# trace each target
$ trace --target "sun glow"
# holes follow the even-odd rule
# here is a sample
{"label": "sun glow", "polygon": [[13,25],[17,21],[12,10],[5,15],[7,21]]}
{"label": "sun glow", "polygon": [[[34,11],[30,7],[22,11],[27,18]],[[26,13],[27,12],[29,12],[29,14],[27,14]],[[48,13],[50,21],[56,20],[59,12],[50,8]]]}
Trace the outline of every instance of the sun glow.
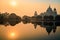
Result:
{"label": "sun glow", "polygon": [[10,35],[11,37],[15,37],[16,35],[13,31]]}
{"label": "sun glow", "polygon": [[17,39],[19,34],[17,33],[19,32],[12,31],[14,32],[9,32],[8,34],[8,38],[11,39]]}
{"label": "sun glow", "polygon": [[16,4],[16,1],[12,1],[9,3],[13,6],[16,6],[17,2]]}

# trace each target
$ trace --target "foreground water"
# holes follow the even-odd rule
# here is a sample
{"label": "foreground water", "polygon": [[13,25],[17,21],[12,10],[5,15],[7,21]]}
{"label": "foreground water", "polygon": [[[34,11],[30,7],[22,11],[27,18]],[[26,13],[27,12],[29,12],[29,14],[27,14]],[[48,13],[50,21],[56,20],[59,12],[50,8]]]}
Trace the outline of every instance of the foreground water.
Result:
{"label": "foreground water", "polygon": [[[39,25],[38,24],[36,29],[34,29],[34,24],[28,23],[29,24],[25,24],[21,23],[14,26],[10,26],[10,25],[6,27],[2,25],[0,25],[0,40],[9,40],[7,39],[12,40],[12,39],[19,40],[39,40],[37,39],[44,40],[60,40],[60,26],[57,26],[56,32],[54,34],[52,30],[50,34],[48,34],[48,31],[47,33],[46,28],[42,27]],[[11,33],[15,33],[15,35],[14,36],[10,35]]]}

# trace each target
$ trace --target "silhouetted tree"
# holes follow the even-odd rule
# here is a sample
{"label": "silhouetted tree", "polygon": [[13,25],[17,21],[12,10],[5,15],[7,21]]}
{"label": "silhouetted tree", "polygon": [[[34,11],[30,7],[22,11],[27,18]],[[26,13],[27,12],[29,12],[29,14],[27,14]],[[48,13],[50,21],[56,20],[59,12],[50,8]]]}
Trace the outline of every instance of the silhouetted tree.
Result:
{"label": "silhouetted tree", "polygon": [[25,15],[22,17],[22,22],[25,24],[30,23],[30,17]]}
{"label": "silhouetted tree", "polygon": [[9,19],[8,20],[9,24],[13,26],[20,22],[21,22],[21,17],[17,16],[15,13],[11,13],[9,16]]}

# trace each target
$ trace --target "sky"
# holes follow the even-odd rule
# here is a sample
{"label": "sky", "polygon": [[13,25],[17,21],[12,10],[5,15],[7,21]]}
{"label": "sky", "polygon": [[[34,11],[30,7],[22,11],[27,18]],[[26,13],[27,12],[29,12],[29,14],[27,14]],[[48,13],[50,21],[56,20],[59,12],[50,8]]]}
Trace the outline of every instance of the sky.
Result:
{"label": "sky", "polygon": [[[50,5],[52,9],[56,8],[57,9],[57,13],[60,14],[60,0],[0,0],[0,12],[4,13],[5,12],[11,13],[15,13],[16,15],[21,16],[21,17],[25,15],[32,16],[33,16],[35,11],[37,11],[39,15],[41,12],[45,12],[49,6]],[[12,27],[12,26],[5,27],[1,25],[0,26],[0,38],[11,38],[10,33],[14,32],[15,33],[18,35],[14,37],[16,38],[22,38],[27,37],[25,38],[32,37],[36,37],[40,36],[43,37],[48,36],[47,33],[44,28],[42,28],[38,26],[39,27],[35,30],[33,26],[33,24],[27,24],[19,23],[21,24],[17,24],[17,25]],[[58,29],[58,32],[56,34],[59,34],[60,33]],[[13,33],[12,35],[14,35]],[[54,37],[55,36],[56,36],[55,34]],[[51,34],[53,35],[52,33]]]}
{"label": "sky", "polygon": [[47,3],[45,2],[50,3],[48,2],[55,3],[60,3],[60,0],[23,0],[21,1],[29,2],[38,3],[42,2]]}
{"label": "sky", "polygon": [[[40,14],[41,12],[45,12],[49,6],[50,5],[52,9],[55,8],[57,9],[59,15],[60,11],[60,0],[0,0],[0,12],[7,12],[12,13],[13,12],[20,16],[26,15],[31,16],[33,16],[35,11],[39,12],[37,13]],[[15,6],[14,4],[13,6],[14,3],[11,2],[15,2]]]}

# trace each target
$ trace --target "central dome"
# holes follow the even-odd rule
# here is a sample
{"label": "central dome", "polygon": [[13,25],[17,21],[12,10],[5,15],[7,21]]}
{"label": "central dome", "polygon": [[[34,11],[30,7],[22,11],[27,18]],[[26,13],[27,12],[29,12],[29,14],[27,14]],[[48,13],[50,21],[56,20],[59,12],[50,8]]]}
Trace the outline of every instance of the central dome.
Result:
{"label": "central dome", "polygon": [[46,12],[48,13],[52,13],[53,12],[51,7],[49,6]]}

